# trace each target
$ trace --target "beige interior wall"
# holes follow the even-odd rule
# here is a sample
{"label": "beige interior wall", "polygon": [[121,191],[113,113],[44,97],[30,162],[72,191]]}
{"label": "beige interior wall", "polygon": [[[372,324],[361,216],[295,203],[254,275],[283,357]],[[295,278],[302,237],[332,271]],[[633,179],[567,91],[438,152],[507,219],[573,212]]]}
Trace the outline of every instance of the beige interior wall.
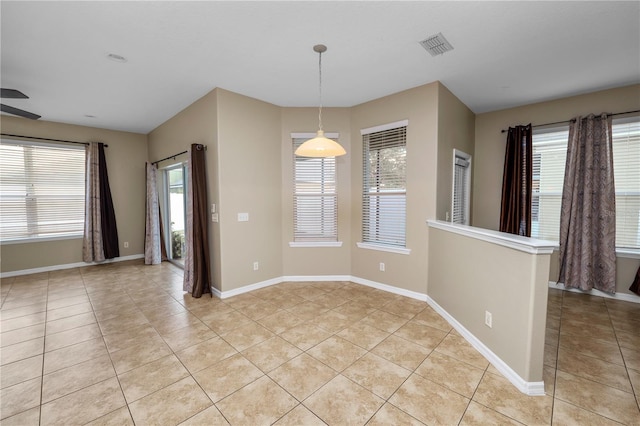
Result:
{"label": "beige interior wall", "polygon": [[[600,91],[592,93],[476,115],[473,184],[473,226],[497,230],[499,225],[502,178],[506,137],[500,130],[516,125],[532,123],[534,125],[568,120],[579,115],[606,112],[616,113],[640,109],[640,84],[620,88]],[[616,292],[631,294],[627,289],[631,284],[632,278],[640,263],[640,259],[631,259],[618,257]],[[558,274],[557,253],[551,259],[550,280],[556,282]]]}
{"label": "beige interior wall", "polygon": [[[547,300],[547,279],[549,264],[549,255],[533,255],[505,247],[438,229],[431,228],[429,244],[429,296],[526,381],[534,382],[542,381],[542,376]],[[492,329],[484,325],[485,311],[492,312]]]}
{"label": "beige interior wall", "polygon": [[[453,173],[453,150],[457,149],[473,157],[475,131],[475,114],[443,85],[440,83],[438,101],[438,158],[437,203],[436,218],[440,220],[447,220],[447,215],[451,213]],[[471,171],[473,174],[473,158]]]}
{"label": "beige interior wall", "polygon": [[282,229],[283,275],[288,276],[349,275],[351,271],[351,235],[350,231],[351,209],[351,143],[350,108],[323,108],[323,127],[327,133],[332,132],[339,132],[339,142],[346,150],[348,154],[336,158],[338,205],[338,240],[342,242],[342,247],[302,248],[288,246],[293,240],[293,168],[294,157],[291,137],[291,133],[315,133],[318,126],[318,108],[282,108],[282,117]]}
{"label": "beige interior wall", "polygon": [[[109,145],[105,152],[120,244],[120,257],[144,254],[145,200],[144,167],[147,156],[147,135],[44,121],[36,121],[2,115],[0,123],[3,133],[82,142],[96,141],[105,143]],[[8,272],[82,262],[82,239],[78,239],[37,242],[18,244],[2,244],[1,249],[1,272]],[[124,249],[123,242],[129,242],[129,247]]]}
{"label": "beige interior wall", "polygon": [[[149,133],[149,161],[155,161],[186,150],[194,143],[200,143],[207,146],[206,157],[206,163],[208,179],[207,188],[209,203],[219,203],[219,182],[217,120],[217,89],[210,92]],[[213,286],[220,291],[221,275],[221,264],[220,255],[221,251],[220,238],[221,230],[218,223],[209,222],[210,259],[212,271]],[[174,160],[163,161],[157,165],[160,170],[168,166],[186,161],[188,157],[185,153]]]}
{"label": "beige interior wall", "polygon": [[[282,233],[281,120],[281,108],[271,104],[218,88],[218,133],[219,149],[220,225],[223,229],[221,237],[222,273],[221,290],[227,291],[282,276],[282,254],[281,245]],[[249,222],[238,222],[237,213],[249,213]],[[259,270],[253,271],[253,262],[259,262]]]}
{"label": "beige interior wall", "polygon": [[[425,294],[427,285],[427,249],[428,233],[426,220],[435,218],[436,207],[438,99],[438,83],[432,83],[352,107],[351,138],[351,236],[352,240],[351,273],[355,276],[407,290]],[[407,196],[406,247],[412,251],[409,255],[359,248],[354,244],[361,241],[362,226],[361,221],[362,207],[361,202],[363,162],[361,129],[395,122],[408,118],[407,137]],[[378,271],[380,262],[385,263],[385,272]]]}

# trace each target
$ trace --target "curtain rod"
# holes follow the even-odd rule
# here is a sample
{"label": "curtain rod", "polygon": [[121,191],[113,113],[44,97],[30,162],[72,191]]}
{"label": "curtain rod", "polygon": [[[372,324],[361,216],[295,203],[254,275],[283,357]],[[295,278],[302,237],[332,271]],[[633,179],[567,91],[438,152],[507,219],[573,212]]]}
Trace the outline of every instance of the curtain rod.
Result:
{"label": "curtain rod", "polygon": [[186,153],[189,151],[182,151],[182,152],[169,156],[159,160],[150,163],[155,165],[163,161],[170,159],[176,159],[174,158],[178,156]]}
{"label": "curtain rod", "polygon": [[[155,165],[163,161],[170,159],[174,159],[178,156],[189,152],[186,150],[176,154],[168,156],[162,159],[154,161],[151,164]],[[207,148],[207,146],[202,144],[196,144],[198,147],[198,150],[202,148],[200,148],[199,147],[202,147],[205,151]]]}
{"label": "curtain rod", "polygon": [[[532,128],[558,124],[568,123],[575,120],[576,119],[569,119],[571,120],[567,120],[549,123],[534,125],[531,126]],[[640,110],[632,110],[634,111],[629,111],[617,113],[609,114],[612,116],[622,115],[627,114],[636,113],[640,112]],[[508,131],[503,129],[502,131],[501,129],[501,133],[504,133]]]}
{"label": "curtain rod", "polygon": [[[45,138],[20,135],[13,134],[1,133],[2,136],[15,137],[30,139],[48,141],[60,142],[64,143],[81,144],[86,146],[91,145],[87,142],[82,142],[66,140],[58,139]],[[105,148],[109,146],[107,144],[103,144]]]}

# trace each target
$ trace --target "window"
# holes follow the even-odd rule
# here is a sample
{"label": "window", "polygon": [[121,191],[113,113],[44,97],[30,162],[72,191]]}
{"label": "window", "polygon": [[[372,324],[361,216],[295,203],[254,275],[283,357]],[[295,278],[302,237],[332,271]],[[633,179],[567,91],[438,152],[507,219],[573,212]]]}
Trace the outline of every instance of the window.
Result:
{"label": "window", "polygon": [[[315,158],[309,157],[302,157],[294,155],[294,241],[302,243],[309,242],[337,242],[337,201],[336,178],[336,157]],[[297,149],[304,141],[316,135],[312,134],[308,137],[303,134],[295,134],[293,138],[293,150]],[[332,139],[337,140],[337,135],[326,135]]]}
{"label": "window", "polygon": [[85,152],[83,147],[71,147],[2,139],[0,146],[0,232],[2,241],[37,239],[57,237],[82,236],[84,227],[85,183]]}
{"label": "window", "polygon": [[406,243],[405,229],[406,217],[406,135],[407,121],[374,128],[362,130],[363,140],[363,197],[362,222],[363,242],[388,246],[405,247]]}
{"label": "window", "polygon": [[[544,130],[533,133],[533,156],[532,237],[555,241],[559,240],[560,211],[568,135],[568,126],[561,129]],[[632,119],[617,119],[613,121],[613,156],[616,199],[616,247],[621,248],[640,249],[640,166],[640,121],[637,117]]]}
{"label": "window", "polygon": [[187,183],[186,180],[187,175],[186,164],[183,163],[168,167],[163,170],[164,178],[164,197],[166,201],[165,228],[165,235],[170,235],[169,247],[167,251],[169,259],[178,264],[184,266],[185,246],[185,238]]}
{"label": "window", "polygon": [[454,149],[453,177],[452,212],[452,222],[457,224],[470,225],[470,196],[471,164],[471,156],[461,151]]}

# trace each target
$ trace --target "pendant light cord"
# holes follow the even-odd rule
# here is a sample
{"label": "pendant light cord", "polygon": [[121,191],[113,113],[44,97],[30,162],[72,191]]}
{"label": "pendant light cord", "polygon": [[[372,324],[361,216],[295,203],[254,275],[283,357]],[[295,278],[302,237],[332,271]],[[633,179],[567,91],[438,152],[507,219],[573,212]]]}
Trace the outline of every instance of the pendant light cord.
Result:
{"label": "pendant light cord", "polygon": [[319,130],[323,130],[322,125],[322,52],[319,52]]}

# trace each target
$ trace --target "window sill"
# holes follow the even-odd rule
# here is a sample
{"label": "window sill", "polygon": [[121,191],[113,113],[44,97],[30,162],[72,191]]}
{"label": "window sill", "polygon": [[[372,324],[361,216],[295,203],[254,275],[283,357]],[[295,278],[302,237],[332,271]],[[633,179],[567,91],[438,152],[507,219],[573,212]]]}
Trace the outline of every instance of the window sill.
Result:
{"label": "window sill", "polygon": [[640,249],[621,248],[617,248],[616,251],[616,257],[622,258],[639,259],[640,259]]}
{"label": "window sill", "polygon": [[315,242],[309,241],[311,242],[289,242],[289,246],[293,248],[307,248],[330,247],[342,247],[343,243],[341,241],[335,242],[321,242],[319,241]]}
{"label": "window sill", "polygon": [[[624,248],[616,248],[616,257],[620,258],[639,259],[640,259],[640,249]],[[554,252],[559,252],[559,247],[557,244],[554,248]]]}
{"label": "window sill", "polygon": [[0,245],[26,244],[31,243],[37,243],[54,241],[76,239],[82,239],[84,235],[80,234],[75,234],[77,235],[72,235],[52,237],[30,238],[8,240],[0,241]]}
{"label": "window sill", "polygon": [[359,243],[356,243],[358,248],[373,250],[389,252],[399,254],[408,255],[411,253],[411,249],[401,247],[397,247],[377,244],[357,242]]}

